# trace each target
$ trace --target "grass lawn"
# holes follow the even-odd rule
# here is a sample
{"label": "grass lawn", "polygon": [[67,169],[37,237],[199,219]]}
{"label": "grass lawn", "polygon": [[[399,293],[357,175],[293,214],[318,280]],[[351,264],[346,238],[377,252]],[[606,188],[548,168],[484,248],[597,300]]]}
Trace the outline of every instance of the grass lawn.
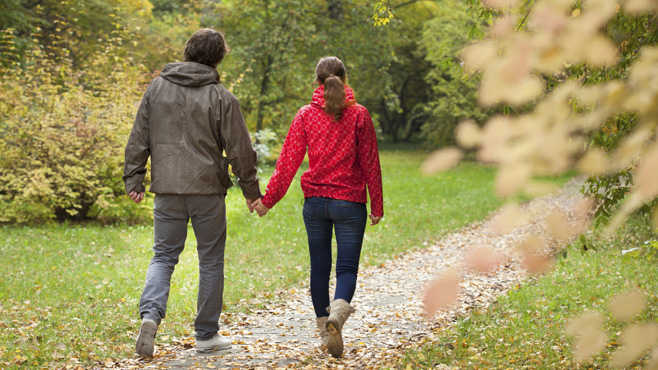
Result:
{"label": "grass lawn", "polygon": [[[105,359],[132,356],[135,336],[138,325],[137,309],[146,270],[151,256],[152,226],[53,225],[26,227],[0,226],[0,259],[4,277],[0,281],[0,367],[29,366],[56,366],[78,360],[85,365]],[[381,152],[384,181],[385,217],[379,225],[367,228],[362,260],[363,265],[380,264],[392,255],[417,247],[448,232],[484,217],[502,203],[493,194],[494,169],[466,162],[455,169],[433,177],[421,177],[418,167],[427,154],[418,150],[387,148]],[[238,190],[232,188],[227,198],[228,220],[228,238],[226,250],[226,268],[225,303],[227,311],[244,310],[261,305],[274,297],[274,293],[306,280],[308,273],[308,256],[302,214],[303,199],[298,175],[285,198],[263,219],[249,213]],[[192,335],[198,276],[194,237],[190,227],[187,244],[173,277],[167,317],[159,330],[159,339]]]}
{"label": "grass lawn", "polygon": [[[546,369],[609,368],[611,355],[621,345],[620,334],[628,325],[617,321],[611,316],[608,305],[612,296],[638,287],[647,294],[647,307],[634,321],[658,323],[658,265],[657,232],[653,232],[647,217],[637,216],[628,223],[614,240],[606,240],[599,236],[590,236],[571,245],[561,257],[553,271],[512,291],[500,299],[484,312],[478,312],[461,319],[456,326],[439,333],[438,340],[415,351],[409,352],[400,365],[427,368],[442,364],[458,368],[537,368]],[[608,337],[605,349],[588,362],[576,363],[572,352],[574,339],[565,334],[565,326],[569,318],[576,316],[586,310],[593,310],[605,315],[604,329]],[[638,368],[646,365],[648,356],[646,351],[629,367]],[[620,251],[638,246],[640,250],[622,255]],[[653,343],[653,349],[658,343]]]}

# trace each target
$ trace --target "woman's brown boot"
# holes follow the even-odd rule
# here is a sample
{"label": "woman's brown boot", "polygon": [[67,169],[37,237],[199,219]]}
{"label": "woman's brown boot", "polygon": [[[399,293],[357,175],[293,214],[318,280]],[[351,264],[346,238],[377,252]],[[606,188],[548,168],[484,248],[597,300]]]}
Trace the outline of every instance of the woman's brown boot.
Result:
{"label": "woman's brown boot", "polygon": [[335,357],[340,357],[342,354],[344,349],[342,336],[341,332],[344,324],[347,319],[355,310],[348,302],[342,299],[338,299],[331,302],[330,307],[330,314],[326,323],[326,327],[328,334],[328,341],[327,345],[329,353]]}

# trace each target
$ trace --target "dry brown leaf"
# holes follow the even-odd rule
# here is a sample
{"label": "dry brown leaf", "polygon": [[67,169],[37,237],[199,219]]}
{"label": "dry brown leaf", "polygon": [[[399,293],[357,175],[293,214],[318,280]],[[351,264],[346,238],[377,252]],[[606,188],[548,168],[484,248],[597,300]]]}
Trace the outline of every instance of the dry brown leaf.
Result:
{"label": "dry brown leaf", "polygon": [[517,204],[512,203],[508,203],[501,208],[499,213],[492,219],[492,228],[496,233],[501,235],[509,233],[517,227],[528,222],[527,218]]}
{"label": "dry brown leaf", "polygon": [[521,265],[529,272],[533,274],[538,274],[546,272],[552,267],[553,261],[551,257],[546,255],[546,244],[539,236],[531,235],[519,245],[518,249],[521,255]]}
{"label": "dry brown leaf", "polygon": [[489,64],[497,55],[497,48],[495,42],[491,40],[487,40],[469,45],[462,50],[461,57],[464,62],[464,66],[467,71],[472,72],[481,70]]}
{"label": "dry brown leaf", "polygon": [[510,34],[510,33],[515,31],[516,26],[518,22],[518,17],[515,15],[507,15],[497,19],[491,27],[490,30],[490,35],[495,38],[499,37],[503,37]]}
{"label": "dry brown leaf", "polygon": [[555,184],[549,182],[543,181],[537,181],[529,180],[522,190],[527,194],[536,197],[544,196],[559,190],[559,186]]}
{"label": "dry brown leaf", "polygon": [[658,231],[658,206],[654,209],[653,216],[653,222],[654,226]]}
{"label": "dry brown leaf", "polygon": [[518,248],[521,250],[526,250],[537,254],[546,252],[546,244],[544,240],[540,237],[536,235],[530,235],[520,243]]}
{"label": "dry brown leaf", "polygon": [[609,166],[608,160],[607,156],[604,151],[599,148],[591,148],[579,162],[577,168],[582,172],[590,176],[598,176],[604,174],[607,170]]}
{"label": "dry brown leaf", "polygon": [[462,147],[467,148],[472,148],[476,146],[480,143],[482,139],[482,135],[481,130],[474,120],[467,120],[462,122],[457,126],[456,131],[456,137],[458,142]]}
{"label": "dry brown leaf", "polygon": [[504,262],[505,256],[494,248],[484,245],[478,245],[470,248],[467,252],[464,258],[466,267],[479,273],[488,274],[497,270],[500,265]]}
{"label": "dry brown leaf", "polygon": [[568,320],[565,330],[566,334],[577,338],[574,344],[574,358],[578,361],[585,361],[605,348],[607,337],[603,329],[604,316],[600,312],[592,311],[587,311],[578,316]]}
{"label": "dry brown leaf", "polygon": [[[543,92],[544,84],[537,76],[530,74],[525,74],[520,63],[508,63],[504,59],[485,70],[481,81],[478,98],[480,103],[485,106],[491,106],[503,102],[513,105],[518,105],[526,103],[536,98]],[[515,66],[519,66],[519,72],[512,82],[504,78]]]}
{"label": "dry brown leaf", "polygon": [[508,9],[512,9],[516,7],[518,3],[518,0],[483,0],[483,4],[488,7],[497,9],[502,10]]}
{"label": "dry brown leaf", "polygon": [[500,77],[509,84],[517,84],[527,77],[531,69],[531,61],[533,49],[529,39],[521,37],[518,37],[515,41],[516,50],[500,61],[498,73],[500,73]]}
{"label": "dry brown leaf", "polygon": [[422,174],[428,175],[447,170],[457,165],[464,154],[458,149],[453,147],[450,147],[433,152],[424,162],[421,167]]}
{"label": "dry brown leaf", "polygon": [[588,360],[593,356],[600,352],[605,348],[607,340],[607,335],[600,329],[595,330],[590,330],[577,338],[574,345],[574,359],[579,362]]}
{"label": "dry brown leaf", "polygon": [[550,270],[553,264],[553,259],[549,256],[537,254],[527,251],[521,251],[522,258],[521,261],[522,266],[529,272],[533,274],[541,274],[546,272]]}
{"label": "dry brown leaf", "polygon": [[457,297],[460,289],[459,284],[461,277],[458,271],[453,269],[444,272],[434,280],[430,282],[425,291],[423,302],[426,316],[430,317],[436,313],[436,311],[448,308],[454,305],[457,301]]}
{"label": "dry brown leaf", "polygon": [[610,361],[611,366],[619,368],[627,366],[658,342],[658,324],[654,323],[642,323],[628,326],[621,334],[619,340],[622,346],[612,354]]}
{"label": "dry brown leaf", "polygon": [[593,199],[588,197],[585,197],[577,202],[574,208],[574,216],[578,219],[587,219],[592,211],[595,203]]}
{"label": "dry brown leaf", "polygon": [[628,136],[624,138],[613,154],[614,162],[609,164],[615,170],[621,170],[631,165],[640,155],[644,147],[644,144],[650,140],[653,133],[653,129],[649,127],[641,127]]}
{"label": "dry brown leaf", "polygon": [[658,196],[658,145],[655,145],[652,149],[648,151],[639,164],[634,177],[638,191],[642,196],[644,200],[651,200]]}
{"label": "dry brown leaf", "polygon": [[621,321],[628,321],[640,313],[645,309],[647,301],[646,295],[641,291],[637,290],[633,290],[628,292],[622,293],[615,296],[610,300],[609,309],[615,319]]}
{"label": "dry brown leaf", "polygon": [[555,34],[564,29],[567,23],[567,18],[564,13],[564,9],[556,9],[552,4],[544,3],[539,3],[532,11],[529,22],[530,27],[541,32],[546,32],[549,34]]}
{"label": "dry brown leaf", "polygon": [[478,159],[485,162],[500,162],[505,155],[507,151],[505,147],[507,141],[513,133],[512,125],[509,117],[501,116],[500,115],[492,118],[488,121],[483,130],[482,142],[482,146],[478,153]]}
{"label": "dry brown leaf", "polygon": [[534,75],[528,75],[512,88],[504,101],[508,102],[511,104],[517,105],[524,104],[538,97],[544,90],[544,84],[540,78]]}
{"label": "dry brown leaf", "polygon": [[507,197],[513,195],[523,188],[529,179],[531,174],[531,170],[527,165],[521,164],[517,164],[513,165],[510,165],[500,168],[495,180],[496,195],[503,197]]}
{"label": "dry brown leaf", "polygon": [[586,311],[581,314],[573,318],[569,319],[566,325],[565,330],[566,334],[573,336],[581,336],[591,331],[591,328],[595,328],[601,330],[603,326],[604,320],[604,316],[600,312],[594,311]]}
{"label": "dry brown leaf", "polygon": [[597,35],[589,40],[587,42],[584,53],[585,53],[584,57],[586,62],[594,66],[611,66],[617,63],[618,59],[617,50],[613,42],[605,37]]}
{"label": "dry brown leaf", "polygon": [[556,209],[546,218],[547,228],[548,232],[556,239],[561,241],[565,241],[573,236],[573,230],[569,224],[567,214],[558,209]]}
{"label": "dry brown leaf", "polygon": [[629,13],[634,14],[638,14],[645,13],[658,10],[658,3],[654,0],[626,0],[624,3],[624,9]]}

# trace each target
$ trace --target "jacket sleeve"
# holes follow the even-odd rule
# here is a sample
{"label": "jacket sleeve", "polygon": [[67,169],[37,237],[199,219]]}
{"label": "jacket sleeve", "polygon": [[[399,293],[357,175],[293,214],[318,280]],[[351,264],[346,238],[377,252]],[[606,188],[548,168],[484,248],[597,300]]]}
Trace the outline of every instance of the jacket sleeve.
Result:
{"label": "jacket sleeve", "polygon": [[140,104],[125,150],[125,159],[123,180],[124,180],[126,192],[129,193],[133,191],[138,192],[144,192],[145,188],[143,182],[146,172],[146,165],[150,152],[149,125],[149,88],[144,95]]}
{"label": "jacket sleeve", "polygon": [[266,193],[262,200],[263,203],[266,207],[271,208],[284,197],[306,153],[307,146],[307,142],[303,126],[303,120],[301,112],[298,112],[294,119],[284,142],[281,153],[277,161],[275,170],[268,183]]}
{"label": "jacket sleeve", "polygon": [[238,178],[238,182],[242,190],[244,197],[248,199],[256,199],[261,197],[257,174],[257,155],[252,145],[251,139],[244,120],[237,98],[230,93],[223,97],[224,110],[219,123],[220,138],[233,172]]}
{"label": "jacket sleeve", "polygon": [[365,177],[366,182],[371,204],[371,212],[373,216],[379,217],[383,217],[383,198],[382,179],[376,135],[370,114],[364,109],[361,125],[358,126],[358,149],[359,163]]}

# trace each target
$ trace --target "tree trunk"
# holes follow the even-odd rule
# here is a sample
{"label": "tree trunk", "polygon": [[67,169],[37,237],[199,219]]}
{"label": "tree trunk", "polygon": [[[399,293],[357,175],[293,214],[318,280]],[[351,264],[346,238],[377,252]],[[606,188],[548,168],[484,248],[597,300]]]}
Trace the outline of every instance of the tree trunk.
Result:
{"label": "tree trunk", "polygon": [[341,18],[343,10],[342,1],[343,0],[329,0],[328,3],[328,9],[329,17],[332,19],[337,20]]}
{"label": "tree trunk", "polygon": [[269,88],[270,80],[270,75],[272,60],[272,56],[268,54],[266,61],[262,79],[261,82],[260,94],[259,99],[257,113],[257,119],[256,130],[257,132],[263,129],[263,123],[264,109],[266,104],[265,99],[267,92]]}

